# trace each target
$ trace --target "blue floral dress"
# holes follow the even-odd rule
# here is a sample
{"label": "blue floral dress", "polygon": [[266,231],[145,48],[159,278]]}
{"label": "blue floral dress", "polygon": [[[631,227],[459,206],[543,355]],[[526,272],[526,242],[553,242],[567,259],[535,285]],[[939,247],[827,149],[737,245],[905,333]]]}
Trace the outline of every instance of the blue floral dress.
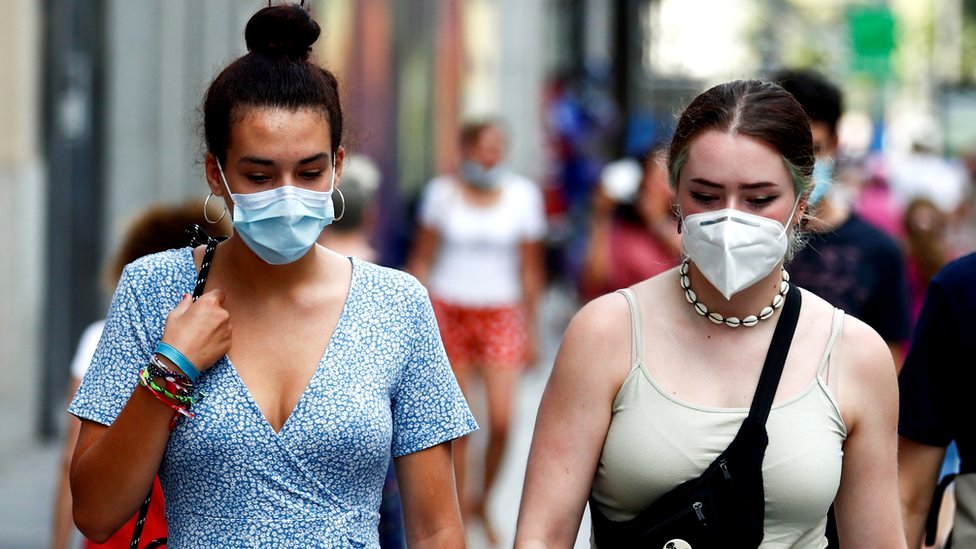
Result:
{"label": "blue floral dress", "polygon": [[[279,433],[273,431],[228,358],[224,357],[196,381],[207,397],[194,408],[194,419],[180,418],[170,437],[159,473],[164,490],[170,547],[379,547],[377,528],[382,487],[389,458],[406,455],[464,435],[477,428],[447,361],[426,290],[407,274],[354,259],[351,288],[335,330],[308,386]],[[118,416],[136,385],[138,372],[150,357],[162,335],[167,314],[194,285],[196,274],[190,247],[147,256],[127,266],[117,288],[97,351],[68,412],[107,426]]]}

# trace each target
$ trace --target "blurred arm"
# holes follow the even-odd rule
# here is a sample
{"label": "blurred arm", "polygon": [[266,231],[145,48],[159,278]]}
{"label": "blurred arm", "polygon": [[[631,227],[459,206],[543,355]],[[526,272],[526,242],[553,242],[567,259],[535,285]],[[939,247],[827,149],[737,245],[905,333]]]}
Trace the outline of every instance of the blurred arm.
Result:
{"label": "blurred arm", "polygon": [[436,253],[439,241],[439,233],[434,229],[421,225],[418,230],[412,251],[407,263],[407,271],[417,278],[422,284],[426,285],[430,269]]}
{"label": "blurred arm", "polygon": [[538,303],[543,290],[545,277],[544,268],[543,247],[541,241],[524,241],[521,245],[521,279],[523,298],[523,304],[528,324],[528,335],[530,347],[529,356],[527,360],[529,364],[534,363],[537,357],[538,347],[538,332],[537,328],[538,312]]}
{"label": "blurred arm", "polygon": [[918,548],[922,546],[926,519],[938,479],[938,475],[945,455],[945,448],[921,443],[900,436],[898,450],[899,484],[901,508],[906,538],[909,548]]}
{"label": "blurred arm", "polygon": [[[77,443],[80,427],[80,421],[75,416],[69,415],[63,446],[59,472],[59,478],[56,489],[53,513],[52,549],[68,549],[75,528],[72,516],[72,505],[70,483],[70,468],[72,455]],[[75,394],[80,384],[80,379],[72,377],[69,392],[69,398]]]}

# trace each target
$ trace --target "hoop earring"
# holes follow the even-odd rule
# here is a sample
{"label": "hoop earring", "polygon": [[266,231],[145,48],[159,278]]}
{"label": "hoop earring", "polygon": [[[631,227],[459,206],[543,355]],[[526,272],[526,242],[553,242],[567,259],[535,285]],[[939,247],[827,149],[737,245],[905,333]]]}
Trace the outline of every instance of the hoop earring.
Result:
{"label": "hoop earring", "polygon": [[333,218],[333,221],[339,221],[343,218],[345,211],[345,200],[340,189],[335,187],[334,191],[339,193],[339,197],[342,198],[342,208],[341,212],[339,216]]}
{"label": "hoop earring", "polygon": [[204,218],[207,222],[211,224],[215,224],[221,221],[224,217],[228,211],[226,203],[223,204],[223,210],[220,216],[215,220],[210,219],[208,212],[208,206],[210,199],[216,196],[212,191],[205,200],[203,210],[203,214]]}

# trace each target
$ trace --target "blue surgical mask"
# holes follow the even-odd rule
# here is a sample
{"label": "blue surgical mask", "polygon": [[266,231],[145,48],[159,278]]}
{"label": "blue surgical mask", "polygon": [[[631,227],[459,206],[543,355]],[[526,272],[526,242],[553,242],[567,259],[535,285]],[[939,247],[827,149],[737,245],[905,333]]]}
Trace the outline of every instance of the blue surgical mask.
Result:
{"label": "blue surgical mask", "polygon": [[333,162],[332,178],[329,191],[323,192],[299,188],[289,185],[249,194],[231,193],[219,160],[217,164],[223,183],[233,202],[233,227],[250,249],[264,261],[275,266],[291,263],[303,257],[314,245],[324,228],[334,221],[334,207],[332,197],[335,179],[335,166]]}
{"label": "blue surgical mask", "polygon": [[815,161],[813,173],[813,188],[810,193],[808,203],[813,206],[820,202],[830,189],[832,182],[833,162],[828,159],[822,159],[818,157]]}
{"label": "blue surgical mask", "polygon": [[496,166],[490,169],[487,169],[478,163],[470,161],[463,161],[460,166],[459,173],[460,177],[465,181],[476,187],[484,189],[492,189],[497,188],[501,184],[505,171],[501,166]]}

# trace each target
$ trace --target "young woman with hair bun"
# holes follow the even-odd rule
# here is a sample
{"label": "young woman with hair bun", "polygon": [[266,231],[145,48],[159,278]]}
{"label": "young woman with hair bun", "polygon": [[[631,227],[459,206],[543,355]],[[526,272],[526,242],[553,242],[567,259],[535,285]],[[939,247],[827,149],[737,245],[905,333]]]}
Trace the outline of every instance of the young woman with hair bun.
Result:
{"label": "young woman with hair bun", "polygon": [[[166,498],[169,547],[378,547],[378,507],[388,461],[395,460],[410,547],[459,547],[464,541],[452,464],[451,441],[477,428],[445,356],[427,291],[411,276],[333,252],[315,242],[342,210],[340,185],[344,151],[341,145],[343,122],[335,76],[308,59],[320,27],[302,5],[275,5],[260,10],[248,21],[245,36],[249,52],[226,67],[209,87],[204,101],[205,163],[210,220],[226,215],[232,220],[234,235],[221,243],[154,254],[127,266],[116,291],[92,365],[68,411],[83,420],[71,470],[75,522],[93,540],[105,539],[139,508],[158,470]],[[205,289],[197,300],[189,297],[205,274]]]}

